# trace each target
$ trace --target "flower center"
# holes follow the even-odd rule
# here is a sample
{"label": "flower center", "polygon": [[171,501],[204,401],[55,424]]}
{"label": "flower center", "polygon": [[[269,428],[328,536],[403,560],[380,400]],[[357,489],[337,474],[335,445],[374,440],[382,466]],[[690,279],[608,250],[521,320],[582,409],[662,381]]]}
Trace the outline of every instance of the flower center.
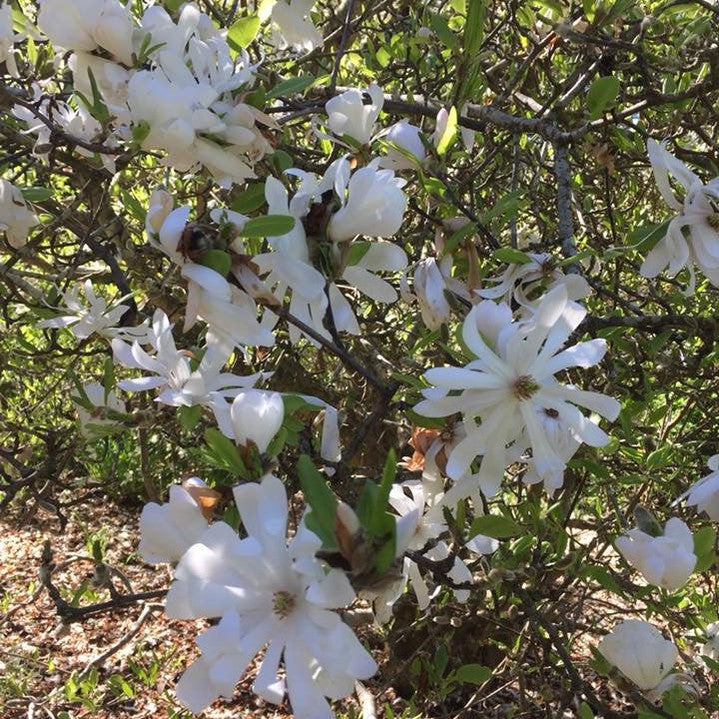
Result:
{"label": "flower center", "polygon": [[513,392],[516,397],[521,400],[528,400],[535,392],[539,390],[539,386],[533,378],[529,375],[522,375],[516,379],[512,387]]}
{"label": "flower center", "polygon": [[295,596],[287,591],[283,590],[274,593],[273,602],[273,612],[283,620],[291,614],[295,606]]}
{"label": "flower center", "polygon": [[707,222],[712,229],[719,232],[719,212],[715,212],[707,217]]}

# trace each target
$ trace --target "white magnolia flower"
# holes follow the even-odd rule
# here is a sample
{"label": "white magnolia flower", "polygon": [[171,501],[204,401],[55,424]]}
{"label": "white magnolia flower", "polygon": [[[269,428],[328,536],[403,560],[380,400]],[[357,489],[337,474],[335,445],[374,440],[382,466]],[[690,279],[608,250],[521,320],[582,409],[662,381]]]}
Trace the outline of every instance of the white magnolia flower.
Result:
{"label": "white magnolia flower", "polygon": [[172,485],[169,491],[169,502],[161,505],[152,502],[145,505],[140,516],[140,529],[141,537],[138,552],[146,563],[173,563],[178,561],[192,545],[196,543],[207,529],[209,525],[199,504],[187,489],[178,485]]}
{"label": "white magnolia flower", "polygon": [[99,47],[109,52],[118,61],[128,66],[132,66],[132,41],[133,23],[129,10],[117,0],[41,0],[38,16],[38,26],[48,37],[55,47],[70,50],[92,52]]}
{"label": "white magnolia flower", "polygon": [[[373,83],[365,91],[353,88],[329,100],[325,105],[325,109],[328,115],[328,127],[338,138],[347,135],[362,145],[369,143],[374,131],[374,126],[384,104],[384,96],[380,87]],[[370,104],[364,104],[364,97],[365,93],[372,99]]]}
{"label": "white magnolia flower", "polygon": [[514,300],[529,314],[535,311],[543,294],[561,284],[566,287],[568,299],[573,302],[589,296],[591,289],[587,281],[580,275],[575,273],[565,274],[561,268],[557,266],[555,258],[547,253],[529,254],[530,262],[524,263],[511,263],[500,277],[490,278],[490,282],[494,282],[493,286],[475,290],[479,296],[486,299],[501,300],[509,305]]}
{"label": "white magnolia flower", "polygon": [[248,389],[238,393],[233,401],[231,409],[231,419],[236,441],[243,446],[252,440],[261,453],[266,451],[270,443],[281,427],[284,420],[284,404],[280,393],[253,389]]}
{"label": "white magnolia flower", "polygon": [[177,348],[172,332],[172,326],[163,310],[157,310],[153,318],[153,329],[150,341],[154,354],[147,353],[136,340],[132,345],[118,338],[113,339],[112,344],[115,360],[126,367],[142,370],[150,374],[134,379],[120,381],[117,386],[126,391],[136,391],[159,390],[156,401],[171,406],[189,406],[200,405],[210,407],[214,412],[221,430],[226,434],[232,435],[226,398],[232,398],[244,389],[253,385],[260,378],[260,374],[244,377],[221,371],[230,353],[228,345],[214,344],[209,346],[196,369],[192,369],[190,353]]}
{"label": "white magnolia flower", "polygon": [[14,54],[14,43],[22,38],[22,35],[15,33],[13,27],[12,10],[11,5],[9,0],[0,0],[0,63],[5,63],[8,73],[12,76],[17,78],[19,75]]}
{"label": "white magnolia flower", "polygon": [[405,169],[415,169],[426,160],[426,151],[421,138],[421,130],[404,119],[392,126],[384,138],[413,157],[411,159],[393,147],[387,147],[385,156],[378,162],[381,167],[397,171]]}
{"label": "white magnolia flower", "polygon": [[[295,218],[295,227],[287,234],[267,238],[271,250],[254,256],[251,260],[264,278],[264,283],[279,302],[283,301],[286,295],[290,295],[289,311],[292,315],[311,327],[323,336],[329,338],[329,334],[322,323],[329,302],[324,290],[326,282],[324,276],[312,265],[302,220],[308,213],[312,196],[300,188],[290,201],[285,186],[276,178],[268,177],[265,184],[265,193],[269,215],[288,215]],[[296,326],[289,325],[290,342],[296,343],[303,334]],[[232,218],[236,215],[223,210],[230,222],[237,224]],[[242,284],[243,277],[236,275]],[[273,315],[266,313],[265,318]]]}
{"label": "white magnolia flower", "polygon": [[697,560],[694,550],[694,541],[690,528],[680,519],[675,517],[668,520],[665,526],[664,534],[656,537],[637,529],[628,530],[627,536],[617,538],[615,544],[626,560],[642,574],[649,583],[674,592],[685,584],[693,571]]}
{"label": "white magnolia flower", "polygon": [[277,0],[272,7],[271,16],[274,32],[272,36],[273,43],[280,49],[291,47],[298,51],[304,51],[309,52],[322,45],[322,35],[312,21],[311,16],[311,10],[316,0]]}
{"label": "white magnolia flower", "polygon": [[[108,338],[125,336],[125,329],[117,326],[124,314],[129,310],[129,306],[122,304],[109,306],[107,300],[95,293],[92,282],[89,278],[82,285],[74,284],[63,296],[65,307],[59,310],[67,309],[71,313],[51,319],[40,321],[37,326],[44,328],[54,328],[67,327],[79,339],[86,339],[95,333]],[[81,297],[84,293],[84,301]]]}
{"label": "white magnolia flower", "polygon": [[719,521],[719,455],[713,455],[708,462],[709,469],[712,470],[710,474],[702,478],[696,483],[686,492],[678,498],[677,502],[686,497],[688,506],[696,506],[698,511],[704,511],[713,521]]}
{"label": "white magnolia flower", "polygon": [[[451,308],[444,292],[449,290],[442,266],[436,259],[430,257],[423,260],[417,264],[413,278],[413,284],[414,296],[418,302],[423,322],[431,330],[436,330],[444,323],[448,321],[451,315]],[[452,258],[448,254],[447,259],[451,268]]]}
{"label": "white magnolia flower", "polygon": [[0,231],[4,231],[8,242],[12,248],[18,249],[25,245],[30,227],[38,224],[38,218],[27,206],[19,188],[6,180],[0,180]]}
{"label": "white magnolia flower", "polygon": [[643,691],[656,690],[660,685],[669,688],[663,681],[677,660],[679,655],[676,645],[663,637],[659,631],[649,623],[639,620],[625,620],[614,627],[614,629],[599,642],[598,649],[602,655]]}
{"label": "white magnolia flower", "polygon": [[367,166],[355,171],[350,178],[349,163],[344,157],[337,166],[335,180],[335,189],[343,206],[331,217],[328,227],[328,233],[331,240],[337,243],[350,240],[358,235],[369,237],[388,237],[394,234],[400,229],[407,203],[407,199],[401,188],[406,184],[405,180],[396,177],[392,171],[378,169],[378,160],[374,160]]}
{"label": "white magnolia flower", "polygon": [[702,648],[701,654],[710,658],[716,661],[719,660],[719,622],[713,622],[707,626],[705,634],[707,639]]}
{"label": "white magnolia flower", "polygon": [[[449,530],[442,514],[441,493],[435,493],[433,485],[420,481],[409,481],[392,487],[390,491],[389,502],[401,518],[409,520],[405,522],[398,521],[397,530],[397,544],[400,556],[407,549],[416,551],[423,549],[428,542],[436,539]],[[439,591],[440,586],[430,595],[427,583],[423,577],[416,562],[405,556],[404,561],[404,571],[408,578],[417,597],[419,610],[426,609],[431,599]],[[458,583],[473,582],[473,577],[465,563],[456,556],[452,567],[447,575],[451,581]],[[446,542],[439,540],[425,552],[424,556],[433,561],[442,561],[451,555]],[[465,589],[455,589],[454,594],[457,601],[464,602],[469,598],[469,591]]]}
{"label": "white magnolia flower", "polygon": [[[108,411],[120,413],[126,413],[126,406],[112,390],[108,391],[100,382],[91,382],[83,385],[83,394],[71,395],[71,400],[75,403],[81,433],[86,437],[91,439],[103,436],[121,427],[121,424],[107,416]],[[92,411],[85,405],[88,401],[93,407]]]}
{"label": "white magnolia flower", "polygon": [[[693,294],[695,282],[693,264],[697,265],[714,286],[719,286],[719,177],[705,184],[682,162],[666,151],[665,144],[650,139],[647,144],[649,157],[656,183],[662,196],[672,210],[679,212],[669,223],[665,237],[660,240],[648,254],[640,269],[642,275],[649,278],[655,277],[668,267],[668,276],[673,277],[684,267],[689,268],[691,278],[686,294]],[[670,175],[683,187],[683,198],[674,191],[670,183]]]}
{"label": "white magnolia flower", "polygon": [[[235,499],[247,537],[242,540],[225,522],[214,523],[184,555],[176,568],[175,580],[167,596],[166,611],[171,618],[221,617],[221,623],[205,632],[197,641],[204,654],[182,676],[176,688],[177,697],[194,712],[200,712],[219,695],[232,696],[235,686],[256,654],[266,648],[252,691],[268,701],[281,704],[286,691],[294,714],[299,719],[331,719],[333,715],[325,698],[338,699],[353,693],[355,680],[370,677],[377,666],[351,630],[332,609],[344,607],[355,597],[346,575],[338,570],[326,570],[314,555],[322,542],[302,524],[289,544],[286,539],[287,519],[287,500],[284,486],[275,476],[267,475],[260,484],[250,483],[234,487]],[[285,666],[280,676],[280,662]]]}
{"label": "white magnolia flower", "polygon": [[[558,382],[554,374],[571,367],[591,367],[601,360],[606,350],[606,342],[601,339],[589,340],[562,351],[563,345],[585,316],[584,309],[569,304],[565,287],[561,285],[546,294],[532,318],[523,322],[508,322],[512,314],[508,307],[484,301],[471,310],[463,325],[463,341],[476,358],[463,368],[446,367],[430,369],[424,376],[435,387],[424,391],[426,398],[415,407],[415,411],[427,417],[442,417],[462,413],[466,437],[455,446],[448,457],[447,474],[455,480],[464,476],[477,455],[483,455],[474,483],[491,496],[497,492],[508,461],[507,446],[516,441],[525,433],[529,440],[534,464],[541,477],[564,468],[564,461],[548,439],[546,429],[539,420],[538,409],[553,410],[563,419],[576,437],[591,446],[604,446],[609,440],[607,434],[577,408],[577,404],[610,419],[615,419],[621,407],[617,401],[602,394],[580,390],[575,386]],[[456,487],[446,494],[453,502],[467,495],[469,484],[463,483],[461,491]]]}

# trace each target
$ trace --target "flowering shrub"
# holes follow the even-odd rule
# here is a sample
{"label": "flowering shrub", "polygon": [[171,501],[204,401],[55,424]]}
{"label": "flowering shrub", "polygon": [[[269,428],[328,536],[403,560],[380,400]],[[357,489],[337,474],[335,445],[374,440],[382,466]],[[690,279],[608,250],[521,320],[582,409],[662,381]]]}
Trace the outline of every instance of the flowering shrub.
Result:
{"label": "flowering shrub", "polygon": [[[140,496],[138,560],[158,567],[167,617],[200,625],[197,659],[184,661],[167,712],[211,713],[223,701],[241,713],[237,684],[298,717],[385,716],[607,716],[712,717],[719,709],[711,675],[719,670],[715,586],[719,477],[716,431],[719,256],[719,169],[716,164],[717,10],[711,3],[586,2],[565,17],[558,3],[490,4],[482,0],[418,3],[208,2],[85,0],[0,1],[4,158],[0,192],[1,359],[0,506],[61,511],[97,484],[115,499]],[[108,600],[58,587],[50,545],[42,553],[41,581],[64,621],[87,620],[158,596],[121,582],[96,541],[92,553],[95,586]]]}

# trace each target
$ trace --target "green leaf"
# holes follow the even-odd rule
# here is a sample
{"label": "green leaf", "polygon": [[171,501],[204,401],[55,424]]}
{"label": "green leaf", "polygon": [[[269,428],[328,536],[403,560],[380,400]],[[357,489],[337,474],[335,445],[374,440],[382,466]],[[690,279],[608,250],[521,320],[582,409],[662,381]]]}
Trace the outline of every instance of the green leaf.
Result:
{"label": "green leaf", "polygon": [[511,264],[526,264],[532,262],[532,258],[522,251],[513,248],[506,247],[497,249],[493,252],[492,257],[494,259],[501,262],[505,262]]}
{"label": "green leaf", "polygon": [[36,186],[32,186],[30,187],[20,188],[21,193],[26,202],[42,202],[51,198],[54,194],[52,190],[48,188]]}
{"label": "green leaf", "polygon": [[325,479],[316,468],[309,457],[303,454],[299,458],[297,466],[297,472],[307,505],[312,509],[306,516],[306,525],[323,541],[323,546],[327,548],[336,546],[336,541],[334,535],[334,525],[337,506],[337,500],[334,494],[330,489]]}
{"label": "green leaf", "polygon": [[230,271],[231,265],[231,257],[226,251],[215,249],[210,249],[203,253],[202,256],[198,259],[198,263],[214,270],[223,277],[227,277]]}
{"label": "green leaf", "polygon": [[294,161],[291,155],[282,150],[278,150],[266,157],[267,159],[277,171],[281,173],[293,166]]}
{"label": "green leaf", "polygon": [[240,476],[247,476],[247,470],[242,460],[236,447],[232,441],[215,428],[207,428],[204,433],[204,439],[209,448],[211,456],[217,461],[218,465],[231,471]]}
{"label": "green leaf", "polygon": [[595,80],[590,87],[587,94],[587,104],[590,120],[598,119],[615,101],[619,92],[620,86],[619,79],[614,76],[609,75],[600,77]]}
{"label": "green leaf", "polygon": [[260,28],[260,18],[256,15],[249,15],[236,21],[228,30],[226,38],[228,43],[235,51],[239,51],[249,46],[255,38]]}
{"label": "green leaf", "polygon": [[250,219],[245,225],[240,232],[240,236],[247,238],[260,238],[283,235],[289,232],[294,228],[296,220],[293,216],[279,215],[268,215]]}
{"label": "green leaf", "polygon": [[497,539],[502,539],[518,535],[522,533],[522,528],[510,518],[502,515],[493,515],[489,514],[475,518],[470,528],[469,533],[470,538],[480,534],[488,536]]}
{"label": "green leaf", "polygon": [[434,13],[429,13],[429,24],[431,28],[443,45],[450,49],[458,49],[460,44],[458,38],[450,28],[446,19],[441,15]]}
{"label": "green leaf", "polygon": [[653,248],[655,244],[665,236],[669,225],[669,219],[663,223],[646,225],[636,229],[627,236],[627,244],[629,248],[635,249],[641,252],[645,252]]}
{"label": "green leaf", "polygon": [[189,430],[193,429],[198,423],[202,415],[202,405],[195,405],[193,406],[180,406],[177,411],[177,415],[179,423],[184,429]]}
{"label": "green leaf", "polygon": [[261,208],[265,203],[265,186],[264,182],[250,183],[245,190],[232,200],[231,205],[231,210],[244,214],[249,214]]}
{"label": "green leaf", "polygon": [[311,75],[299,75],[299,76],[287,79],[281,82],[265,94],[268,99],[300,93],[312,86],[317,79]]}
{"label": "green leaf", "polygon": [[347,263],[348,266],[352,266],[358,264],[363,257],[364,257],[371,247],[372,243],[368,241],[355,241],[351,244],[348,256]]}
{"label": "green leaf", "polygon": [[133,124],[131,132],[132,139],[137,145],[141,145],[150,133],[151,128],[149,123],[142,119],[139,123]]}
{"label": "green leaf", "polygon": [[583,701],[579,708],[578,714],[580,719],[594,719],[595,716],[591,708],[587,703]]}
{"label": "green leaf", "polygon": [[451,681],[475,684],[479,685],[484,683],[492,677],[493,673],[491,668],[477,663],[466,664],[461,666],[453,672],[450,677]]}
{"label": "green leaf", "polygon": [[455,107],[452,107],[449,112],[445,129],[437,145],[436,149],[439,156],[443,156],[447,151],[456,138],[457,134],[457,112]]}
{"label": "green leaf", "polygon": [[694,552],[697,557],[697,564],[695,568],[696,573],[706,571],[716,562],[716,531],[710,526],[706,526],[701,528],[694,533]]}

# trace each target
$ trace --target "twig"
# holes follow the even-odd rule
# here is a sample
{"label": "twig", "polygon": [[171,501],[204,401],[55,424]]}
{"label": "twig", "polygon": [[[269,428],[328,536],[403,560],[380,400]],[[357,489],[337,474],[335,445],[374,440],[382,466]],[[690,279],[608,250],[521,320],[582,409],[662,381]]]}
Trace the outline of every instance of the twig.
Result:
{"label": "twig", "polygon": [[332,95],[335,91],[340,65],[345,52],[348,41],[354,6],[354,0],[348,0],[346,14],[342,34],[338,48],[332,73],[330,82],[328,88],[328,92]]}

